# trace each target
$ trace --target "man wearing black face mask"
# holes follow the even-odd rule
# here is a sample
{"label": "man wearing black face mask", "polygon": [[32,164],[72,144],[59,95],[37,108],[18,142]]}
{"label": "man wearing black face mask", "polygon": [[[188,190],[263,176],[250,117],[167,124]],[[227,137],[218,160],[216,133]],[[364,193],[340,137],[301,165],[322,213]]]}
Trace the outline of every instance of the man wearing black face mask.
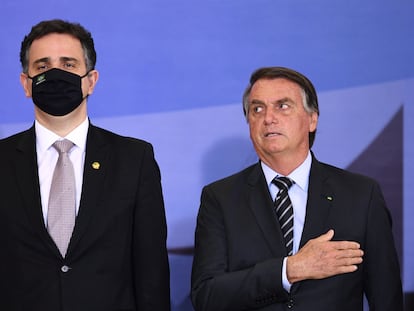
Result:
{"label": "man wearing black face mask", "polygon": [[2,278],[0,292],[0,310],[15,311],[59,311],[170,310],[168,257],[166,247],[166,223],[159,168],[155,160],[151,144],[141,140],[123,137],[91,125],[87,115],[87,97],[91,95],[98,80],[98,73],[95,69],[96,54],[92,37],[81,25],[58,20],[49,20],[36,24],[22,42],[20,57],[23,69],[20,80],[27,97],[33,98],[35,121],[30,129],[0,141],[0,236],[1,240],[0,271]]}
{"label": "man wearing black face mask", "polygon": [[[63,70],[57,68],[53,68],[34,77],[26,76],[32,80],[32,97],[33,101],[38,108],[47,113],[54,116],[63,116],[75,110],[85,99],[82,93],[82,79],[87,76],[90,72],[88,72],[82,76]],[[25,78],[24,76],[23,76],[23,83]]]}

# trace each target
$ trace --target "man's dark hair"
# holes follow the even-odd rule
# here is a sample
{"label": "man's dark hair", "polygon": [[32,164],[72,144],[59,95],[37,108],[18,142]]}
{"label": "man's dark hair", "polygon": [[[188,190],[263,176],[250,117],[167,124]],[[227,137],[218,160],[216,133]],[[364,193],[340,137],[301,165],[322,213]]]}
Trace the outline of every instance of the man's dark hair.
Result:
{"label": "man's dark hair", "polygon": [[90,32],[78,23],[72,23],[58,19],[43,21],[32,27],[32,28],[29,34],[25,36],[21,44],[20,57],[20,61],[22,66],[23,72],[27,73],[28,69],[28,60],[29,50],[34,40],[35,40],[52,33],[67,34],[79,39],[84,52],[86,68],[89,71],[95,68],[96,60],[96,52],[94,46],[94,42]]}
{"label": "man's dark hair", "polygon": [[[243,110],[247,120],[248,119],[249,107],[249,98],[252,87],[257,80],[264,79],[268,79],[270,80],[279,78],[283,78],[292,81],[300,86],[304,94],[304,100],[303,104],[306,111],[309,113],[316,112],[319,116],[318,98],[314,87],[310,80],[302,74],[294,70],[284,67],[264,67],[258,69],[252,73],[249,83],[243,95]],[[316,129],[315,131],[309,133],[309,144],[310,148],[311,148],[315,139]]]}

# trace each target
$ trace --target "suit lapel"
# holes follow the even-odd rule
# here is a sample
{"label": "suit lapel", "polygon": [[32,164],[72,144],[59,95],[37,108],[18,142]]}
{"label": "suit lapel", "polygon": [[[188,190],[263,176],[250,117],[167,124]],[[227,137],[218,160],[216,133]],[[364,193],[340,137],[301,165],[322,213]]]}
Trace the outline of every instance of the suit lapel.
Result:
{"label": "suit lapel", "polygon": [[99,214],[97,202],[101,195],[102,187],[104,183],[104,179],[110,162],[110,157],[109,146],[105,141],[100,131],[94,126],[90,125],[87,138],[85,159],[83,181],[81,198],[79,210],[74,229],[68,250],[68,255],[70,255],[71,250],[75,248],[82,236],[90,226],[93,216]]}
{"label": "suit lapel", "polygon": [[282,252],[285,256],[286,250],[284,243],[283,236],[274,214],[273,207],[273,202],[268,189],[260,164],[257,164],[248,178],[249,192],[248,204],[257,222],[263,233],[264,238],[272,252],[276,256],[280,256]]}
{"label": "suit lapel", "polygon": [[309,180],[308,197],[306,212],[305,222],[301,239],[300,246],[301,248],[307,241],[327,232],[328,228],[326,225],[326,221],[332,208],[333,200],[335,196],[328,181],[328,177],[326,175],[322,165],[313,157]]}
{"label": "suit lapel", "polygon": [[16,156],[14,162],[18,185],[20,192],[25,195],[20,196],[29,221],[35,233],[39,235],[42,240],[46,243],[57,256],[61,255],[47,231],[44,221],[41,203],[39,182],[37,161],[35,131],[33,126],[28,131],[24,132],[17,144],[16,149]]}

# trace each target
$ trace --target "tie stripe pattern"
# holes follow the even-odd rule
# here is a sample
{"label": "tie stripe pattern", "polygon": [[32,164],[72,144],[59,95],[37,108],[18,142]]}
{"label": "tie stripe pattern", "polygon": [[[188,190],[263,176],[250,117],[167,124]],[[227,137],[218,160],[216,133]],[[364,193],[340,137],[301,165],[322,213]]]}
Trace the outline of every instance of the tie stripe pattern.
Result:
{"label": "tie stripe pattern", "polygon": [[289,188],[295,183],[288,177],[275,177],[272,182],[279,188],[274,204],[274,208],[281,227],[282,233],[284,237],[288,256],[293,255],[293,207],[290,199],[288,193]]}
{"label": "tie stripe pattern", "polygon": [[76,188],[73,165],[68,155],[68,153],[74,144],[68,140],[62,140],[54,142],[53,147],[58,151],[59,155],[53,174],[49,198],[47,221],[48,232],[54,241],[63,257],[65,257],[67,249],[72,233],[74,227],[76,214],[75,207],[75,192]]}

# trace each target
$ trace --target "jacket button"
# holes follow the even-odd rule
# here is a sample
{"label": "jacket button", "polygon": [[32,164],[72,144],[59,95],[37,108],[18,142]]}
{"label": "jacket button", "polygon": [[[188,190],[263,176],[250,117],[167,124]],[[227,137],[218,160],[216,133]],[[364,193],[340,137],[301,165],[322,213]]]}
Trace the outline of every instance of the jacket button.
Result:
{"label": "jacket button", "polygon": [[294,306],[294,301],[291,297],[291,300],[290,298],[287,304],[288,309],[292,309]]}
{"label": "jacket button", "polygon": [[69,267],[65,265],[64,264],[61,268],[61,271],[65,273],[69,271],[70,267]]}

